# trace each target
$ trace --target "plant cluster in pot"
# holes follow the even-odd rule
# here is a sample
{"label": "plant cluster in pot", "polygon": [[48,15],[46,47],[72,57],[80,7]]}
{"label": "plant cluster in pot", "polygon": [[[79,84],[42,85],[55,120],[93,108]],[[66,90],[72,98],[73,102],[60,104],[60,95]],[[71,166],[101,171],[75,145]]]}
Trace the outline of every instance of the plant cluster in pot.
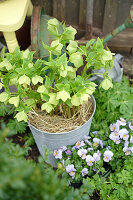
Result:
{"label": "plant cluster in pot", "polygon": [[[94,97],[92,95],[95,90],[97,85],[88,79],[94,74],[87,74],[86,71],[90,68],[94,70],[104,67],[105,71],[103,75],[104,79],[99,86],[106,90],[113,86],[112,81],[108,75],[108,69],[113,68],[113,59],[112,54],[109,49],[105,50],[101,39],[92,39],[84,46],[78,46],[78,42],[74,41],[76,31],[72,26],[67,27],[63,24],[59,23],[55,18],[48,21],[48,29],[54,38],[50,46],[43,44],[44,47],[49,53],[48,61],[39,59],[33,62],[33,58],[34,52],[30,52],[29,50],[23,51],[17,49],[12,53],[8,53],[5,55],[1,52],[0,65],[0,77],[1,79],[0,88],[4,87],[4,91],[0,95],[0,101],[6,104],[13,104],[16,108],[17,113],[15,117],[18,121],[27,120],[37,145],[42,156],[44,157],[46,153],[45,149],[49,149],[54,150],[66,145],[71,145],[88,135],[93,115],[94,114],[96,105]],[[83,55],[86,59],[86,64],[81,75],[76,75],[77,69],[83,65]],[[16,85],[17,92],[12,93],[9,88],[10,85]],[[53,165],[55,165],[52,154],[49,157],[49,162]]]}

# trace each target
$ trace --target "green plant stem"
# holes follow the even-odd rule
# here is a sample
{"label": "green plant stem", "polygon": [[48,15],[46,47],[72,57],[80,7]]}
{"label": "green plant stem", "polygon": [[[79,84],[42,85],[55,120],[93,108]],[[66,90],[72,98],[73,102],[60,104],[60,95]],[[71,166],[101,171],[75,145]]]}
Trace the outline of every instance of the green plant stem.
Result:
{"label": "green plant stem", "polygon": [[86,74],[87,68],[87,64],[86,64],[83,70],[81,75],[82,77]]}
{"label": "green plant stem", "polygon": [[92,73],[88,75],[87,74],[87,78],[89,78],[93,75],[103,75],[103,73]]}

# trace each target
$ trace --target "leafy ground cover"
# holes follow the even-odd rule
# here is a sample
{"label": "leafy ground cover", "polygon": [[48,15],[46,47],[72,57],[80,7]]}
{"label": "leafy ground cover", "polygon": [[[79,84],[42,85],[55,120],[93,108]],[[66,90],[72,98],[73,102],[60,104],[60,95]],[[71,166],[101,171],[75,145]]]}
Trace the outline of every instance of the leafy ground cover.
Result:
{"label": "leafy ground cover", "polygon": [[[123,165],[118,164],[116,170],[112,173],[107,173],[102,178],[99,173],[94,174],[93,178],[89,177],[85,178],[82,184],[71,183],[71,186],[80,187],[76,191],[73,187],[69,187],[70,183],[66,177],[57,178],[61,176],[63,168],[60,164],[56,172],[43,164],[39,156],[39,153],[35,144],[32,136],[25,122],[17,122],[16,120],[12,120],[16,114],[13,106],[4,106],[1,102],[0,107],[0,116],[1,142],[0,149],[2,153],[1,161],[1,178],[0,197],[2,200],[9,199],[13,200],[18,199],[66,199],[104,199],[116,200],[123,199],[132,200],[133,198],[132,186],[133,182],[132,166],[133,162],[133,157],[123,160]],[[129,121],[133,121],[133,89],[132,85],[130,86],[128,79],[124,77],[122,83],[114,83],[114,87],[110,89],[107,92],[99,88],[95,95],[97,106],[96,112],[92,123],[91,132],[100,130],[100,137],[104,136],[106,131],[109,131],[109,125],[121,117]],[[9,136],[5,138],[7,130]],[[49,184],[49,188],[45,186]],[[61,194],[63,190],[65,194]],[[105,178],[107,174],[108,179]],[[51,184],[48,183],[52,180]],[[34,163],[38,161],[38,164]]]}

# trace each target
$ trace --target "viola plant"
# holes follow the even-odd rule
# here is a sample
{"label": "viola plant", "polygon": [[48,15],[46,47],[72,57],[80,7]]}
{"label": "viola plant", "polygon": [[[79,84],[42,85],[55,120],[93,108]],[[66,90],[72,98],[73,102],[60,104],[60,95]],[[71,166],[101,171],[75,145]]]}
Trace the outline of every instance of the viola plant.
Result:
{"label": "viola plant", "polygon": [[129,156],[133,156],[133,125],[129,122],[122,118],[116,122],[110,125],[109,128],[110,131],[105,133],[105,131],[95,131],[89,134],[92,135],[87,137],[83,140],[77,142],[75,145],[64,147],[54,151],[54,155],[58,162],[58,166],[60,166],[59,163],[62,163],[62,167],[65,175],[70,181],[75,182],[83,182],[84,177],[92,177],[96,174],[98,174],[102,177],[106,176],[123,167],[124,162],[129,159]]}
{"label": "viola plant", "polygon": [[[17,49],[12,53],[8,53],[5,55],[1,52],[0,65],[0,80],[1,78],[0,89],[4,86],[4,91],[0,95],[0,102],[7,104],[11,104],[15,106],[17,113],[15,117],[18,121],[27,121],[28,117],[27,115],[31,109],[40,109],[51,115],[56,115],[59,113],[66,118],[71,118],[79,108],[82,105],[87,101],[96,89],[96,84],[88,80],[94,74],[88,74],[86,73],[89,68],[94,70],[102,67],[106,70],[103,75],[104,79],[100,85],[100,86],[106,90],[113,87],[112,81],[108,75],[108,69],[113,68],[113,55],[108,48],[104,50],[102,39],[98,38],[97,40],[93,39],[87,42],[86,46],[78,46],[78,43],[74,39],[77,31],[71,26],[67,27],[63,24],[59,23],[56,19],[50,19],[48,22],[48,29],[54,38],[50,46],[43,44],[44,48],[49,52],[48,61],[39,59],[33,62],[33,58],[34,52],[30,52],[28,49],[25,51],[21,51]],[[77,76],[76,73],[79,67],[83,66],[83,56],[85,57],[86,63],[82,74]],[[16,88],[16,92],[12,93],[8,87],[15,84]]]}

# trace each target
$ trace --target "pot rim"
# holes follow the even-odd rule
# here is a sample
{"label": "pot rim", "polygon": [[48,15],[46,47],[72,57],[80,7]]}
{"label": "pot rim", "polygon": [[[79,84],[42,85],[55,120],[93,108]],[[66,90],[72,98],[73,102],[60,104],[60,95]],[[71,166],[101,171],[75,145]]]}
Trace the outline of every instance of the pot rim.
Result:
{"label": "pot rim", "polygon": [[87,121],[82,125],[78,127],[77,128],[67,132],[60,132],[52,133],[46,132],[42,130],[38,129],[32,125],[28,122],[28,126],[33,128],[37,131],[40,131],[45,134],[54,135],[63,135],[67,133],[70,133],[81,128],[82,127],[91,120],[95,112],[96,108],[96,103],[95,99],[93,95],[90,95],[93,101],[93,106],[94,106],[92,115],[91,116],[88,121]]}

